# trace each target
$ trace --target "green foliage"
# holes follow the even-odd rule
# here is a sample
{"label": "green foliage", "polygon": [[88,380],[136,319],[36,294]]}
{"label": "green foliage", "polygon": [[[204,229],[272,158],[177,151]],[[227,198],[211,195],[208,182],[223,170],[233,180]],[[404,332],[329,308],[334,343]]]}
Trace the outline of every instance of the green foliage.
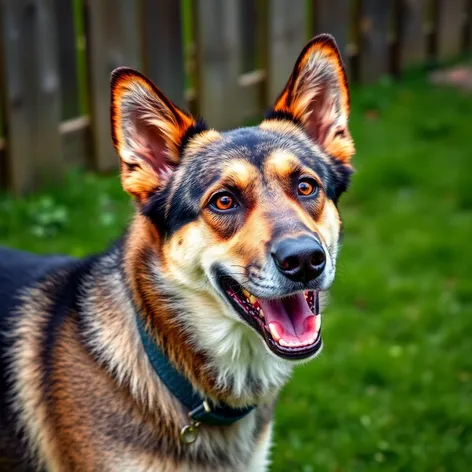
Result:
{"label": "green foliage", "polygon": [[[297,369],[293,379],[282,392],[276,414],[272,471],[403,471],[434,472],[468,471],[472,462],[472,362],[471,347],[472,325],[472,251],[469,245],[472,232],[472,174],[470,170],[472,98],[454,90],[433,88],[419,78],[400,85],[385,81],[376,87],[354,90],[352,128],[358,150],[352,188],[340,205],[345,221],[345,236],[339,262],[338,274],[329,304],[323,315],[324,351],[319,359]],[[20,200],[6,197],[0,200],[0,243],[38,252],[65,252],[79,256],[102,249],[122,232],[131,213],[131,205],[119,186],[119,179],[73,173],[64,188],[51,190]]]}

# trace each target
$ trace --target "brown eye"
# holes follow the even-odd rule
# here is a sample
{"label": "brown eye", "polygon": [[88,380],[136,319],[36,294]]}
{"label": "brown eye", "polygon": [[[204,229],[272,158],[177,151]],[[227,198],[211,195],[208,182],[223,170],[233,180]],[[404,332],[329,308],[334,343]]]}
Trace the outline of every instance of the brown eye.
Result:
{"label": "brown eye", "polygon": [[298,194],[302,196],[307,196],[311,195],[316,192],[317,186],[316,182],[312,179],[305,178],[305,179],[300,180],[298,184]]}
{"label": "brown eye", "polygon": [[234,198],[231,194],[227,193],[221,193],[214,196],[211,202],[212,206],[213,206],[218,210],[222,211],[226,211],[236,207],[237,206],[236,202]]}

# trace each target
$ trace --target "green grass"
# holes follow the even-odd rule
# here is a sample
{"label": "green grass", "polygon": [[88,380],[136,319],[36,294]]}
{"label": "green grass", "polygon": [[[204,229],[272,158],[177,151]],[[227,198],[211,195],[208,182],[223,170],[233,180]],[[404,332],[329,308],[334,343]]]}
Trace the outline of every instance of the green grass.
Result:
{"label": "green grass", "polygon": [[[377,87],[353,91],[352,129],[359,150],[355,160],[357,170],[350,193],[340,202],[345,221],[345,238],[330,304],[323,315],[325,350],[319,359],[298,369],[293,379],[283,391],[277,408],[273,471],[426,471],[468,471],[472,462],[472,251],[472,154],[470,118],[472,114],[472,98],[453,90],[433,88],[421,79],[413,79],[398,86],[387,82]],[[7,197],[0,199],[0,243],[39,252],[55,251],[81,255],[104,248],[110,240],[120,234],[129,218],[131,205],[120,189],[118,178],[104,178],[74,173],[63,188],[41,193],[18,201]]]}

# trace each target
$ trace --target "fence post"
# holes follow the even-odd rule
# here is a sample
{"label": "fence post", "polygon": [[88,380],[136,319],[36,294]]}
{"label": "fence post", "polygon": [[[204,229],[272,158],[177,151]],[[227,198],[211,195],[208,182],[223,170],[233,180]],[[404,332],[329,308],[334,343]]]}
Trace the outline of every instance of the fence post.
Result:
{"label": "fence post", "polygon": [[314,26],[314,34],[329,33],[333,35],[341,52],[346,71],[350,75],[349,53],[348,48],[349,40],[350,8],[350,4],[349,0],[333,0],[329,1],[317,0],[313,0]]}
{"label": "fence post", "polygon": [[446,61],[458,56],[462,51],[462,44],[466,15],[466,0],[438,0],[437,23],[437,58],[441,61]]}
{"label": "fence post", "polygon": [[283,89],[287,82],[293,68],[296,60],[307,40],[306,33],[307,29],[306,24],[307,19],[305,2],[295,2],[288,0],[269,0],[268,5],[268,39],[267,74],[268,84],[267,88],[269,104],[272,104]]}
{"label": "fence post", "polygon": [[80,111],[79,102],[79,92],[77,62],[77,40],[74,21],[74,15],[73,0],[54,0],[55,11],[58,42],[58,61],[61,80],[62,104],[61,119],[69,119],[78,116]]}
{"label": "fence post", "polygon": [[181,11],[181,2],[174,0],[144,0],[144,5],[142,11],[144,57],[143,58],[145,72],[154,83],[175,103],[181,107],[185,107],[185,83],[182,24]]}
{"label": "fence post", "polygon": [[86,5],[88,74],[89,80],[91,120],[92,128],[95,168],[100,171],[108,171],[115,170],[118,165],[118,159],[112,145],[110,123],[110,74],[113,69],[120,66],[126,66],[140,68],[141,64],[140,60],[138,31],[140,30],[138,22],[139,15],[138,11],[139,5],[135,0],[89,0]]}
{"label": "fence post", "polygon": [[427,47],[425,25],[425,12],[426,0],[400,0],[400,21],[398,22],[399,30],[399,42],[400,68],[402,69],[411,65],[423,63],[426,59]]}
{"label": "fence post", "polygon": [[17,194],[30,190],[42,179],[57,178],[61,176],[63,167],[60,138],[58,129],[61,109],[60,84],[57,57],[57,40],[55,27],[54,8],[52,0],[15,0],[15,2],[1,2],[2,38],[2,60],[5,121],[7,144],[7,171],[11,189]]}
{"label": "fence post", "polygon": [[240,125],[244,117],[244,110],[239,100],[238,78],[241,71],[241,47],[238,24],[240,2],[236,0],[228,0],[223,2],[219,0],[196,0],[195,5],[195,31],[197,50],[197,80],[198,102],[201,114],[208,122],[210,126],[216,126],[225,129]]}
{"label": "fence post", "polygon": [[363,0],[361,3],[360,26],[361,37],[359,51],[359,77],[361,82],[373,82],[377,80],[384,74],[389,73],[389,49],[388,38],[389,24],[390,0]]}

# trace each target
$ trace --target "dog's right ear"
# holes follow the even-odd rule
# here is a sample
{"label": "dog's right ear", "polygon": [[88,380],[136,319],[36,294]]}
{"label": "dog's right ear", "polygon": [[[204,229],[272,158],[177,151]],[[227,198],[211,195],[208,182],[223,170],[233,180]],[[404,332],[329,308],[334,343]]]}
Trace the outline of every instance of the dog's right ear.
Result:
{"label": "dog's right ear", "polygon": [[188,114],[177,107],[149,80],[137,71],[127,68],[118,68],[111,74],[111,122],[113,143],[121,159],[121,179],[124,190],[136,198],[139,203],[145,204],[151,195],[163,187],[171,176],[180,159],[182,148],[191,136],[205,129],[203,123],[198,123]]}

